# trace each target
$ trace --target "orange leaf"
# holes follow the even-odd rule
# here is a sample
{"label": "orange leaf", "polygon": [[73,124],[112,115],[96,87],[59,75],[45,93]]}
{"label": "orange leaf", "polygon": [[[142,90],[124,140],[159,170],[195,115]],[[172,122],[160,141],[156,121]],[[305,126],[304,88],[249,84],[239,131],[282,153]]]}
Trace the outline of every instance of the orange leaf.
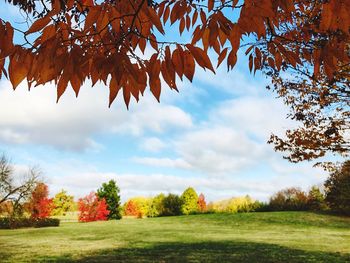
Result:
{"label": "orange leaf", "polygon": [[206,68],[210,69],[214,74],[215,72],[211,62],[206,52],[199,48],[189,44],[186,45],[186,46],[192,54],[196,61],[202,68]]}
{"label": "orange leaf", "polygon": [[195,71],[195,62],[193,57],[190,52],[186,50],[184,53],[184,74],[187,78],[188,79],[192,82]]}
{"label": "orange leaf", "polygon": [[226,56],[227,54],[228,48],[224,48],[226,49],[223,49],[218,58],[218,62],[217,67],[218,68]]}
{"label": "orange leaf", "polygon": [[35,21],[32,25],[28,30],[26,33],[26,34],[30,34],[41,30],[51,21],[51,17],[48,15]]}

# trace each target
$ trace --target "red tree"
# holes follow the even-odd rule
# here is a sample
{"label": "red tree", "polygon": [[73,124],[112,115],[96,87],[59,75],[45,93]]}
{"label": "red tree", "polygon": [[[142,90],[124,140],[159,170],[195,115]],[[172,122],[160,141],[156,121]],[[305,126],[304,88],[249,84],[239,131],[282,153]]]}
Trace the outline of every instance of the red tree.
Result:
{"label": "red tree", "polygon": [[198,198],[197,205],[198,203],[198,207],[200,212],[204,212],[206,209],[206,205],[207,207],[204,195],[201,193]]}
{"label": "red tree", "polygon": [[99,200],[96,194],[97,193],[92,192],[91,193],[83,198],[80,198],[78,202],[78,207],[79,211],[80,211],[78,220],[81,222],[85,222],[98,221],[107,220],[108,218],[109,210],[108,212],[107,205],[105,199],[101,199]]}
{"label": "red tree", "polygon": [[34,218],[46,218],[50,216],[51,212],[54,207],[52,200],[52,198],[48,198],[48,194],[49,194],[47,185],[43,183],[39,183],[35,188],[32,194],[29,204],[29,208],[31,213],[31,217]]}

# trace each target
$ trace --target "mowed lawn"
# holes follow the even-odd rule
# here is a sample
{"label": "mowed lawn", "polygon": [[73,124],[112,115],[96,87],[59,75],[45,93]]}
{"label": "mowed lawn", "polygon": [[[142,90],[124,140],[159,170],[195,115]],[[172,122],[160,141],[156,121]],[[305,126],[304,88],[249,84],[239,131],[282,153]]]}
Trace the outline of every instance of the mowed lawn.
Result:
{"label": "mowed lawn", "polygon": [[144,219],[125,219],[118,221],[83,223],[61,223],[60,227],[55,227],[36,229],[0,230],[0,262],[217,262],[339,262],[350,262],[350,218],[303,212],[273,212],[269,213],[223,214],[214,214]]}

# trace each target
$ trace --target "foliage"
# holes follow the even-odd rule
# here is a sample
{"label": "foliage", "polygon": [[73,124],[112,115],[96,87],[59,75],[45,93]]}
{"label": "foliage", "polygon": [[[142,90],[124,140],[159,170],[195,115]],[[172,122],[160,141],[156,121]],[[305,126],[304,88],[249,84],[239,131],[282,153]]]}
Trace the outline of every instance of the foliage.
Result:
{"label": "foliage", "polygon": [[132,200],[128,200],[124,205],[124,210],[123,208],[124,214],[124,215],[129,216],[137,216],[140,212],[135,202],[131,199]]}
{"label": "foliage", "polygon": [[46,218],[50,216],[52,211],[54,207],[52,199],[48,198],[48,194],[49,194],[47,185],[43,183],[38,183],[31,195],[28,206],[30,210],[31,217],[34,218]]}
{"label": "foliage", "polygon": [[26,173],[22,175],[18,179],[15,175],[14,167],[6,156],[2,155],[0,158],[0,203],[1,207],[5,201],[8,205],[10,201],[12,207],[11,212],[16,215],[22,214],[23,210],[23,203],[30,197],[33,190],[38,182],[40,175],[40,171],[35,168],[30,168]]}
{"label": "foliage", "polygon": [[325,201],[325,196],[323,192],[321,192],[320,188],[316,186],[313,186],[310,190],[308,194],[308,198],[307,205],[309,210],[318,211],[326,210],[327,207]]}
{"label": "foliage", "polygon": [[289,188],[279,191],[273,195],[270,199],[269,205],[271,210],[274,211],[299,211],[308,210],[308,198],[305,192],[302,191],[298,188],[291,187],[293,188]]}
{"label": "foliage", "polygon": [[120,196],[119,192],[120,192],[119,188],[114,180],[111,180],[107,183],[103,183],[100,189],[97,190],[97,196],[101,199],[105,199],[105,200],[107,204],[107,208],[109,212],[108,219],[121,219],[121,209]]}
{"label": "foliage", "polygon": [[162,215],[164,212],[164,201],[165,195],[162,193],[152,198],[152,199],[147,215],[149,217],[156,217]]}
{"label": "foliage", "polygon": [[[235,66],[239,49],[246,49],[250,71],[261,70],[272,78],[275,90],[292,109],[291,117],[302,122],[302,127],[287,131],[285,140],[273,134],[270,141],[275,144],[276,150],[290,152],[287,158],[293,161],[307,160],[323,156],[327,150],[345,155],[349,148],[345,135],[349,128],[349,71],[350,15],[348,0],[308,1],[283,0],[245,1],[162,0],[158,1],[145,0],[125,1],[110,1],[48,0],[44,5],[35,0],[7,0],[11,4],[16,5],[23,12],[29,27],[24,31],[1,19],[0,24],[0,77],[8,76],[14,89],[26,78],[29,86],[55,82],[58,100],[66,90],[69,83],[77,96],[85,80],[90,79],[92,84],[102,81],[109,89],[109,105],[121,92],[128,107],[132,96],[138,101],[148,87],[158,101],[164,84],[177,91],[177,81],[185,77],[192,82],[197,66],[215,72],[212,61],[218,66],[225,61],[228,71]],[[176,26],[180,35],[186,30],[191,36],[189,40],[177,37],[170,26]],[[211,60],[207,54],[213,49],[216,57]],[[291,80],[288,76],[295,74],[299,75]],[[146,52],[146,47],[153,48]]]}
{"label": "foliage", "polygon": [[4,216],[9,216],[13,215],[13,203],[10,201],[6,201],[1,203],[0,204],[0,217],[1,215]]}
{"label": "foliage", "polygon": [[28,227],[34,227],[38,228],[42,227],[59,226],[60,221],[59,219],[49,218],[35,218],[15,217],[2,217],[4,218],[0,218],[0,229],[12,229]]}
{"label": "foliage", "polygon": [[148,215],[152,200],[151,198],[139,197],[135,197],[130,199],[125,203],[124,208],[124,214],[127,215],[136,216],[140,218],[141,218],[144,216]]}
{"label": "foliage", "polygon": [[252,212],[257,210],[259,206],[259,203],[253,200],[247,195],[248,196],[241,197],[237,197],[219,201],[213,203],[208,206],[208,210],[214,212],[224,212],[233,213],[248,212]]}
{"label": "foliage", "polygon": [[96,193],[92,192],[90,194],[84,197],[79,199],[78,204],[78,208],[80,213],[78,218],[79,222],[85,222],[98,221],[107,220],[108,218],[109,210],[108,212],[107,205],[105,199],[99,199]]}
{"label": "foliage", "polygon": [[163,205],[164,209],[160,216],[173,216],[180,215],[182,214],[182,210],[183,200],[178,195],[169,193],[168,195],[164,197],[163,201]]}
{"label": "foliage", "polygon": [[203,193],[201,193],[198,197],[197,206],[198,204],[198,211],[202,213],[206,211],[207,209],[207,205],[205,199],[205,197]]}
{"label": "foliage", "polygon": [[332,210],[339,213],[350,215],[350,161],[345,161],[337,170],[332,173],[325,183],[326,197],[326,201]]}
{"label": "foliage", "polygon": [[198,196],[195,190],[191,187],[189,187],[183,192],[181,196],[182,202],[182,213],[186,215],[191,214],[198,212]]}
{"label": "foliage", "polygon": [[52,215],[64,215],[67,213],[65,212],[73,211],[74,209],[74,197],[70,195],[67,194],[67,191],[63,190],[62,190],[58,193],[57,193],[53,199],[53,202],[54,208],[52,212]]}

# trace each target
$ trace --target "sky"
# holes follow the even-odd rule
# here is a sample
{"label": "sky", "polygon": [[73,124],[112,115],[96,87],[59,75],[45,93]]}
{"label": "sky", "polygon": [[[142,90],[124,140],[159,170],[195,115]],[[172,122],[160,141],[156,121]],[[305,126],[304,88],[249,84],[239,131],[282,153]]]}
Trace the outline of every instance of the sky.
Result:
{"label": "sky", "polygon": [[[53,84],[36,87],[29,92],[24,82],[14,91],[10,83],[5,79],[0,80],[0,151],[10,157],[19,174],[30,166],[39,166],[52,196],[63,188],[78,198],[98,189],[102,183],[114,178],[120,188],[123,201],[135,196],[153,196],[161,192],[182,194],[183,190],[190,186],[194,187],[198,193],[204,193],[208,201],[218,200],[248,194],[253,198],[265,201],[275,192],[284,188],[295,186],[307,190],[313,185],[321,185],[328,175],[323,170],[313,167],[313,162],[292,164],[282,158],[282,154],[274,151],[272,145],[266,144],[272,132],[281,136],[286,129],[295,127],[295,123],[287,119],[288,108],[272,92],[265,89],[269,81],[258,73],[254,76],[249,72],[246,58],[241,55],[237,65],[233,71],[228,72],[224,66],[219,68],[215,74],[196,68],[196,73],[193,83],[187,81],[179,82],[179,93],[172,91],[164,84],[160,104],[148,90],[138,103],[132,101],[128,111],[125,107],[122,96],[118,96],[112,107],[108,109],[108,88],[102,84],[98,84],[92,88],[90,83],[86,81],[77,99],[70,88],[56,104],[56,90]],[[12,21],[18,18],[14,9],[2,3],[0,7],[0,17]]]}

